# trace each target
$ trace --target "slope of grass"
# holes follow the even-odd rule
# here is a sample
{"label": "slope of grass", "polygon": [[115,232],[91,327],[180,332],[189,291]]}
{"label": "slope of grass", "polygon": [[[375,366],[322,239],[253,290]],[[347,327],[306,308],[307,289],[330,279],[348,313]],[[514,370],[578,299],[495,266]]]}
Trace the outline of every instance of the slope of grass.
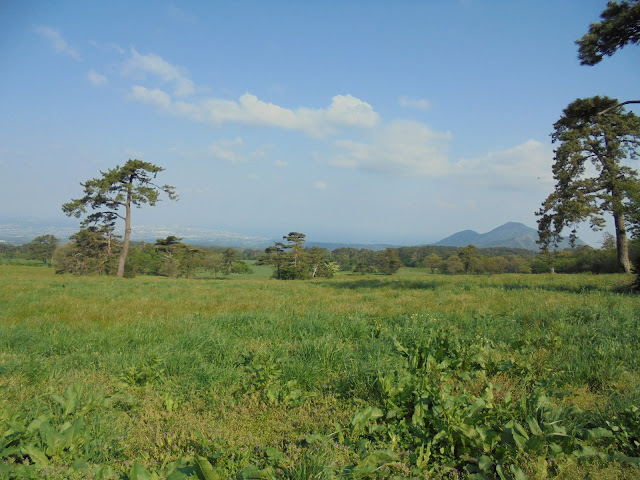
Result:
{"label": "slope of grass", "polygon": [[[136,472],[156,470],[160,476],[203,475],[209,464],[220,477],[240,475],[251,478],[332,478],[336,475],[352,478],[467,475],[482,466],[475,474],[518,479],[520,473],[535,477],[581,478],[584,472],[633,478],[639,473],[626,458],[639,456],[640,416],[633,408],[640,405],[640,314],[640,297],[622,293],[631,278],[620,275],[552,275],[442,276],[406,269],[391,277],[342,275],[334,279],[281,282],[260,275],[219,280],[142,277],[124,280],[101,277],[56,276],[51,269],[2,265],[0,269],[0,421],[4,434],[3,471],[13,478],[39,478],[45,467],[50,477],[142,478]],[[498,454],[494,447],[476,447],[471,439],[450,440],[454,453],[434,453],[428,460],[416,453],[430,441],[412,421],[412,416],[387,418],[394,408],[415,410],[411,395],[398,393],[417,378],[429,378],[433,371],[455,415],[463,415],[468,401],[485,398],[482,421],[504,436],[509,416],[519,419],[533,398],[547,398],[550,406],[537,406],[539,422],[554,414],[574,430],[571,453],[560,455],[530,431],[526,434],[538,441]],[[411,362],[431,362],[442,350],[447,359],[426,371],[412,369]],[[426,380],[418,384],[433,404],[438,404]],[[486,462],[474,448],[487,448]],[[487,406],[488,384],[495,400]],[[393,377],[391,389],[380,387]],[[506,391],[516,404],[506,403]],[[436,425],[436,416],[424,425]]]}

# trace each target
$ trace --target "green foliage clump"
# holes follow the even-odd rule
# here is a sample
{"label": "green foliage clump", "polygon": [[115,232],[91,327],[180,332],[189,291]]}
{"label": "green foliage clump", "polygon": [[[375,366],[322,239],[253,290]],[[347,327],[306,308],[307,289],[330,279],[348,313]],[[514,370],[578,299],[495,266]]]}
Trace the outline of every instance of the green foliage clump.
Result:
{"label": "green foliage clump", "polygon": [[118,432],[112,431],[106,424],[99,422],[99,416],[114,410],[128,410],[135,403],[132,397],[123,394],[105,395],[103,391],[91,392],[77,384],[69,387],[61,394],[55,393],[51,394],[49,408],[34,419],[5,403],[0,405],[0,473],[6,478],[24,479],[47,478],[86,478],[109,479],[118,478],[115,471],[110,465],[121,449]]}
{"label": "green foliage clump", "polygon": [[272,246],[267,248],[264,254],[258,260],[258,264],[265,265],[270,265],[274,267],[273,277],[282,280],[307,279],[319,277],[332,278],[337,268],[327,260],[327,250],[316,247],[305,249],[304,244],[306,235],[298,232],[290,232],[284,239],[288,243],[277,242]]}

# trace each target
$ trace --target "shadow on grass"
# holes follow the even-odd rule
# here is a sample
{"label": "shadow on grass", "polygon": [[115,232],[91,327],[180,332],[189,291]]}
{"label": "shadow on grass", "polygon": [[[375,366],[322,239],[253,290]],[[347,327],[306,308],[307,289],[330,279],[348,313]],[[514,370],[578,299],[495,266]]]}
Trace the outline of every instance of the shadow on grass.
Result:
{"label": "shadow on grass", "polygon": [[608,287],[591,284],[573,285],[548,283],[544,284],[500,283],[466,282],[446,282],[431,280],[408,280],[400,279],[394,280],[392,276],[384,279],[374,279],[368,278],[340,282],[330,281],[317,282],[316,284],[326,287],[344,290],[375,289],[408,290],[434,290],[438,288],[473,291],[488,289],[510,291],[544,291],[580,294],[595,292],[612,293],[626,295],[634,295],[630,285]]}
{"label": "shadow on grass", "polygon": [[403,280],[394,280],[390,278],[388,280],[374,279],[365,279],[340,282],[333,282],[329,281],[321,282],[317,282],[318,285],[326,286],[331,288],[351,290],[385,288],[396,290],[410,290],[414,289],[423,290],[433,290],[446,284],[433,281]]}
{"label": "shadow on grass", "polygon": [[604,287],[596,285],[555,285],[551,284],[535,285],[525,285],[517,283],[511,283],[509,284],[486,285],[483,287],[488,288],[503,289],[506,291],[523,291],[538,290],[568,293],[585,293],[596,292],[611,293],[631,295],[635,292],[632,291],[631,285],[623,285],[607,287]]}

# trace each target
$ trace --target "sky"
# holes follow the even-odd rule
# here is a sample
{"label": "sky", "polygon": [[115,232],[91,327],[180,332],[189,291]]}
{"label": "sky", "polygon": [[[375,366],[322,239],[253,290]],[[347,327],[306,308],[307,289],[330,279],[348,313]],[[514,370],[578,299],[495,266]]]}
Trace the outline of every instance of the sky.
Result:
{"label": "sky", "polygon": [[[576,43],[604,8],[606,0],[508,0],[196,1],[1,1],[0,9],[0,214],[64,222],[61,204],[82,195],[81,183],[134,157],[166,168],[156,180],[176,187],[181,198],[133,211],[135,225],[169,226],[179,236],[181,227],[205,228],[277,238],[291,231],[304,232],[309,240],[360,243],[424,244],[468,228],[483,233],[511,220],[536,227],[536,210],[553,190],[551,133],[564,108],[576,98],[601,95],[622,99],[638,98],[640,47],[627,47],[593,67],[579,66]],[[583,238],[594,245],[603,236],[583,230]]]}

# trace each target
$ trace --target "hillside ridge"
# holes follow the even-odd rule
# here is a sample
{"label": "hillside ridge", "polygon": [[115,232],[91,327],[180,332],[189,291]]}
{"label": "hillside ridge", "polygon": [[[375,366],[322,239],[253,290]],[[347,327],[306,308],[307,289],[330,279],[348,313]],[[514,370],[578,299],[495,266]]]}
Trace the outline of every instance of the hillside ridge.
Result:
{"label": "hillside ridge", "polygon": [[[488,232],[482,234],[472,230],[464,230],[453,234],[433,244],[437,246],[447,246],[462,247],[472,244],[480,248],[495,247],[505,247],[520,248],[538,251],[539,247],[536,242],[538,239],[538,231],[520,222],[510,221],[493,229]],[[560,249],[571,248],[568,239],[564,239],[559,246]],[[584,242],[578,239],[575,245],[584,245]]]}

